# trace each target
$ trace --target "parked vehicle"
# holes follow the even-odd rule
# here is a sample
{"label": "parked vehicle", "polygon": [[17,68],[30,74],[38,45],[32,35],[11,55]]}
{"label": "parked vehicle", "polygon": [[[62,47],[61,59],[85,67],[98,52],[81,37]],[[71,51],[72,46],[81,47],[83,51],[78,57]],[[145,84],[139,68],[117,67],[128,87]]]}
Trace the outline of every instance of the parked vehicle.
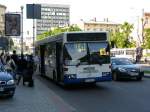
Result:
{"label": "parked vehicle", "polygon": [[14,79],[12,75],[8,72],[7,72],[3,66],[0,66],[0,96],[6,96],[13,97],[15,92],[15,88],[16,88]]}
{"label": "parked vehicle", "polygon": [[113,80],[114,80],[116,81],[121,79],[124,78],[130,79],[131,78],[136,78],[136,80],[142,80],[142,78],[144,75],[144,70],[143,72],[138,64],[134,64],[130,59],[126,58],[122,58],[112,57],[111,60],[111,65]]}

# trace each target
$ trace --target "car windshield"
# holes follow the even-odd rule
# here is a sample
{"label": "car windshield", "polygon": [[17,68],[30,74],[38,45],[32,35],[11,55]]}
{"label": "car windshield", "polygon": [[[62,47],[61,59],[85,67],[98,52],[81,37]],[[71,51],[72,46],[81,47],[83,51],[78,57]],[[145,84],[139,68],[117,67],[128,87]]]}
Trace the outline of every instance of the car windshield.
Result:
{"label": "car windshield", "polygon": [[113,65],[130,65],[134,63],[130,60],[125,58],[117,58],[115,59],[111,59],[112,66]]}

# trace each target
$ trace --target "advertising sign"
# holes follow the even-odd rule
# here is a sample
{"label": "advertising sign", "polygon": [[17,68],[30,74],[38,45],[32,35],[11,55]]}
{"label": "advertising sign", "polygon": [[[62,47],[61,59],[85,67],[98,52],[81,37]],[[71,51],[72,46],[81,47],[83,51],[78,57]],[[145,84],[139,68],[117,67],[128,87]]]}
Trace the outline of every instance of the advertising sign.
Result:
{"label": "advertising sign", "polygon": [[20,14],[13,14],[7,13],[9,14],[5,14],[5,35],[8,36],[20,36],[21,30],[21,19]]}

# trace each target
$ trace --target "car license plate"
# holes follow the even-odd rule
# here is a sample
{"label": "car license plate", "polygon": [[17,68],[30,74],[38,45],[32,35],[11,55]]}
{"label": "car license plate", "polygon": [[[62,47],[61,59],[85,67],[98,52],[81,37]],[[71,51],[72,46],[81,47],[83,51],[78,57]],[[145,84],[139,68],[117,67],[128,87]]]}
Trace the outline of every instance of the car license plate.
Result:
{"label": "car license plate", "polygon": [[96,80],[94,79],[86,79],[85,82],[94,82]]}
{"label": "car license plate", "polygon": [[131,75],[132,76],[137,76],[139,74],[137,73],[132,72]]}
{"label": "car license plate", "polygon": [[2,87],[0,87],[0,92],[4,91],[4,88]]}

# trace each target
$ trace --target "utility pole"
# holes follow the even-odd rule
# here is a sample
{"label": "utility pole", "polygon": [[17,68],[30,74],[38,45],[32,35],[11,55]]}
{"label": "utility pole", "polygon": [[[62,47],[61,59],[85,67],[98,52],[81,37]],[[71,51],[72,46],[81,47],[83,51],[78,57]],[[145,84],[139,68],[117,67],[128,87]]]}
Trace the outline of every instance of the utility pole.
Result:
{"label": "utility pole", "polygon": [[41,5],[39,4],[27,4],[27,18],[29,19],[33,19],[33,55],[35,55],[35,19],[41,19]]}

